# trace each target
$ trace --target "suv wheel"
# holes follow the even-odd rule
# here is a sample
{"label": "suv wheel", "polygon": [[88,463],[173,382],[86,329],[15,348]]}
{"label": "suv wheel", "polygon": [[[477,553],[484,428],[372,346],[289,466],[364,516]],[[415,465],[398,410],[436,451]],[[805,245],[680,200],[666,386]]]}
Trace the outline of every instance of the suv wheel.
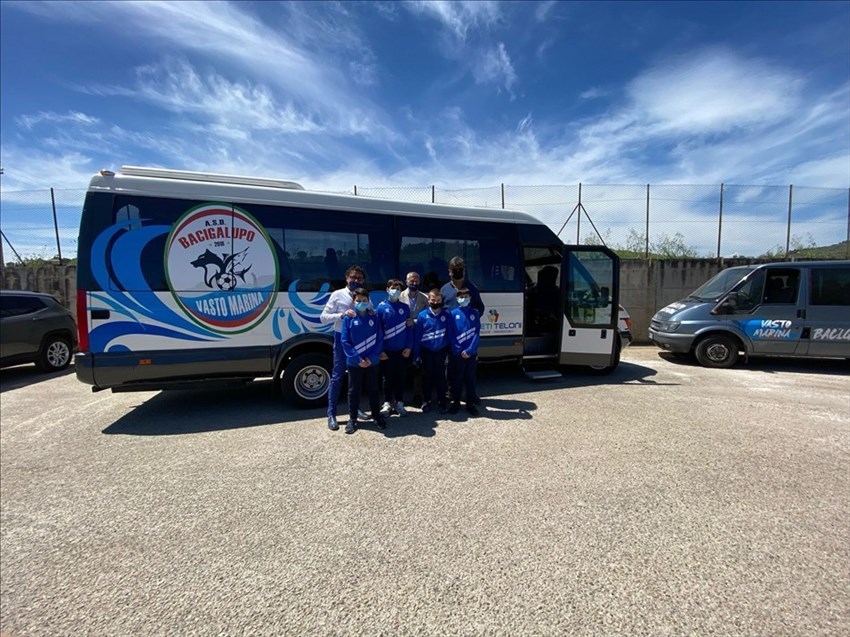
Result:
{"label": "suv wheel", "polygon": [[39,357],[36,364],[39,370],[46,372],[60,371],[68,367],[71,359],[71,348],[70,343],[65,337],[57,336],[50,336],[45,339],[39,352]]}

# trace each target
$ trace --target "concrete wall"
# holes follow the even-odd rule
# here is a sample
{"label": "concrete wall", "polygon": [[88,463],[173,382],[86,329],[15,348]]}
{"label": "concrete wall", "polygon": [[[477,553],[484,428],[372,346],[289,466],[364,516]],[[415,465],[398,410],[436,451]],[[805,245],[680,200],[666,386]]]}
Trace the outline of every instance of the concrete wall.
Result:
{"label": "concrete wall", "polygon": [[[683,298],[719,271],[728,267],[758,262],[751,259],[691,259],[645,260],[630,259],[621,261],[620,275],[621,279],[620,302],[630,312],[636,342],[648,342],[647,333],[651,318],[657,310],[672,302]],[[3,268],[2,289],[32,290],[51,293],[76,315],[76,265],[44,265],[40,266],[7,266]]]}

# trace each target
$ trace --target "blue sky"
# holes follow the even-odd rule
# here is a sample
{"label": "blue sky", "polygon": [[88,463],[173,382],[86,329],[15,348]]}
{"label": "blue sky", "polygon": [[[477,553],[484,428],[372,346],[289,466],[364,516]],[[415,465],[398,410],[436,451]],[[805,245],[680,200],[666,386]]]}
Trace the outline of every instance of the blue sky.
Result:
{"label": "blue sky", "polygon": [[790,184],[850,187],[850,3],[846,2],[472,2],[288,2],[190,3],[166,2],[5,2],[0,3],[2,166],[4,191],[46,188],[84,188],[92,172],[127,164],[281,177],[321,190],[348,190],[353,185],[461,188],[507,184]]}

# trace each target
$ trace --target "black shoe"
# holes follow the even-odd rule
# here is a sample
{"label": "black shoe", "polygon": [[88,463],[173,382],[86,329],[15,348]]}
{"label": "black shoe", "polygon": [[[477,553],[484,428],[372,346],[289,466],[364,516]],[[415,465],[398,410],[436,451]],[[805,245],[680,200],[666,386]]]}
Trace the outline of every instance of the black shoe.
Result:
{"label": "black shoe", "polygon": [[481,396],[476,395],[472,397],[472,398],[469,402],[474,405],[480,405],[482,401],[480,397]]}
{"label": "black shoe", "polygon": [[386,420],[382,417],[381,417],[375,420],[377,426],[379,430],[384,430],[388,427],[387,426]]}
{"label": "black shoe", "polygon": [[452,402],[450,407],[448,411],[451,414],[457,414],[459,410],[460,406],[460,405],[459,401],[456,401]]}
{"label": "black shoe", "polygon": [[349,420],[349,421],[346,425],[344,431],[347,434],[352,434],[356,431],[357,427],[356,421],[354,420]]}
{"label": "black shoe", "polygon": [[431,411],[432,406],[431,406],[430,402],[424,402],[422,405],[421,409],[423,413],[427,413],[427,412]]}
{"label": "black shoe", "polygon": [[328,428],[332,431],[335,431],[339,429],[339,426],[335,416],[331,415],[328,416],[327,424]]}
{"label": "black shoe", "polygon": [[479,415],[479,411],[475,405],[471,402],[466,405],[466,409],[468,413],[472,416],[477,416]]}
{"label": "black shoe", "polygon": [[447,408],[445,404],[440,404],[439,409],[439,413],[442,414],[446,414],[447,412]]}

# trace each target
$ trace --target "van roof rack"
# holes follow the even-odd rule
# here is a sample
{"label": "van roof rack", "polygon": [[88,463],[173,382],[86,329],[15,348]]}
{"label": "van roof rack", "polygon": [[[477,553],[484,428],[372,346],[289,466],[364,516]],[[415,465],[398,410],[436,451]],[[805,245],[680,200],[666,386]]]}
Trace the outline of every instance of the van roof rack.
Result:
{"label": "van roof rack", "polygon": [[212,182],[297,190],[305,190],[303,186],[295,182],[277,179],[249,177],[189,171],[133,166],[122,166],[121,175],[192,181]]}

